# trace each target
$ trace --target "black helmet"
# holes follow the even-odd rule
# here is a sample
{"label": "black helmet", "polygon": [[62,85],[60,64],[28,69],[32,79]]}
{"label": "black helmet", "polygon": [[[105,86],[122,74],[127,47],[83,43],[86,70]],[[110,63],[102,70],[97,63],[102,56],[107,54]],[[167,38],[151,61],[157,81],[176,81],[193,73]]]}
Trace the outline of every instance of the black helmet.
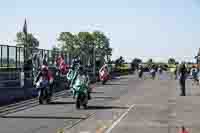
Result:
{"label": "black helmet", "polygon": [[80,66],[79,69],[80,72],[83,72],[84,71],[83,66]]}
{"label": "black helmet", "polygon": [[70,69],[74,69],[75,68],[75,64],[73,62],[70,67],[72,68]]}

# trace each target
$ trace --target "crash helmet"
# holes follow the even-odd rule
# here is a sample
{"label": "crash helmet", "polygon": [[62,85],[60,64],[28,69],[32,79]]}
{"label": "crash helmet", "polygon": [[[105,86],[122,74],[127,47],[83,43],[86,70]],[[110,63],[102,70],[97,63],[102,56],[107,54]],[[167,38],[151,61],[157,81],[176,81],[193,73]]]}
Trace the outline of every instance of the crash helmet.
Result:
{"label": "crash helmet", "polygon": [[48,66],[44,65],[42,65],[41,70],[44,71],[48,71]]}

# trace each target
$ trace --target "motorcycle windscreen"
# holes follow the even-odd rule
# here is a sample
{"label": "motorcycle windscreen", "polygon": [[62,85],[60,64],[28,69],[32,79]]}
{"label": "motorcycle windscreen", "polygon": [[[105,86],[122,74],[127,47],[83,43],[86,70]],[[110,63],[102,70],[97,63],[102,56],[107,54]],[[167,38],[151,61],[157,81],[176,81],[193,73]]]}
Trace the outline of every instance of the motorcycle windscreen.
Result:
{"label": "motorcycle windscreen", "polygon": [[38,83],[38,87],[43,88],[47,87],[48,85],[48,80],[44,80],[40,79]]}
{"label": "motorcycle windscreen", "polygon": [[86,84],[86,77],[84,76],[78,76],[76,81],[74,87],[76,91],[83,91],[87,89]]}

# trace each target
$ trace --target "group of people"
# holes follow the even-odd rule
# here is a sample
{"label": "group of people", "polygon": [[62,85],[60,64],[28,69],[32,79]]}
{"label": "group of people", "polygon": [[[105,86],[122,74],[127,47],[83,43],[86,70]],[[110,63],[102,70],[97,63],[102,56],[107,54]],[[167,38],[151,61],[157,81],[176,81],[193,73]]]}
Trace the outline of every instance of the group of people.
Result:
{"label": "group of people", "polygon": [[[160,72],[158,73],[162,74],[162,70],[163,71],[161,66],[156,67],[154,64],[149,70],[153,80],[154,79],[155,79],[156,76],[156,72]],[[144,69],[144,67],[140,64],[138,68],[138,75],[140,79],[143,77]]]}
{"label": "group of people", "polygon": [[[81,84],[79,83],[82,82],[87,86],[88,98],[90,101],[91,97],[90,92],[91,94],[91,92],[89,75],[88,75],[87,71],[82,65],[80,58],[76,57],[72,60],[72,64],[70,67],[66,64],[65,63],[64,58],[61,54],[61,56],[57,58],[56,62],[57,66],[58,69],[61,74],[66,76],[66,78],[68,81],[69,87],[73,95],[74,98],[75,96],[75,92],[77,92],[73,89],[75,89],[77,84]],[[45,80],[49,81],[50,94],[52,97],[54,78],[50,70],[49,70],[47,61],[43,57],[42,66],[41,68],[40,66],[40,70],[35,78],[35,81],[33,82],[37,83],[41,78]],[[108,67],[107,65],[103,65],[99,71],[99,73],[105,72],[103,73],[109,73]]]}
{"label": "group of people", "polygon": [[186,96],[186,81],[188,77],[188,75],[191,75],[193,80],[193,85],[195,82],[198,86],[199,85],[200,73],[199,69],[197,68],[199,67],[194,66],[190,69],[189,70],[184,62],[182,62],[182,63],[179,67],[177,66],[174,75],[175,73],[175,78],[176,80],[179,76],[179,80],[181,91],[180,97],[181,96]]}
{"label": "group of people", "polygon": [[[200,81],[200,71],[197,67],[193,66],[193,67],[190,71],[189,73],[189,71],[185,63],[183,61],[182,64],[179,65],[179,68],[177,65],[174,72],[175,78],[175,79],[179,79],[180,86],[181,90],[181,94],[179,95],[184,96],[186,95],[186,80],[188,76],[188,74],[191,73],[193,80],[193,82],[197,84],[198,85]],[[156,75],[156,72],[160,72],[158,73],[162,74],[162,70],[163,71],[161,66],[158,66],[158,68],[154,66],[153,65],[150,69],[150,73],[152,77],[152,79],[154,79]],[[139,65],[138,70],[138,77],[141,79],[143,76],[144,71],[144,67],[141,65]]]}

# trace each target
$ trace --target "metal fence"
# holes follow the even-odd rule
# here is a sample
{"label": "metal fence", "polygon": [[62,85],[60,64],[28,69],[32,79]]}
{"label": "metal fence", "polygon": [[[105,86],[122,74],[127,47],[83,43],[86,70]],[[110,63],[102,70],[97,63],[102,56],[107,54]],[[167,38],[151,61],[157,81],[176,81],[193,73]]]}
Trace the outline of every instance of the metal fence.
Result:
{"label": "metal fence", "polygon": [[32,57],[33,53],[39,52],[42,58],[43,57],[45,53],[47,56],[47,60],[49,64],[53,64],[58,56],[62,54],[61,53],[64,55],[65,61],[66,63],[71,64],[72,56],[71,56],[68,54],[61,51],[56,51],[40,49],[35,49],[27,48],[12,46],[4,45],[0,45],[0,68],[22,68],[24,66],[25,60]]}
{"label": "metal fence", "polygon": [[[65,62],[66,63],[70,65],[71,65],[73,57],[73,55],[70,55],[70,54],[63,51],[55,51],[51,50],[27,48],[14,46],[4,45],[0,45],[0,81],[7,80],[20,80],[21,75],[20,77],[21,72],[24,72],[25,78],[27,80],[33,80],[33,72],[31,68],[31,70],[27,70],[25,69],[27,65],[27,64],[31,64],[27,61],[30,59],[32,60],[34,56],[34,54],[38,55],[39,53],[39,57],[42,58],[46,55],[46,59],[49,65],[54,67],[56,59],[62,54],[64,56]],[[96,62],[94,65],[94,60],[96,60],[95,55],[95,54],[91,57],[86,54],[84,55],[80,55],[81,61],[84,66],[87,65],[89,65],[91,69],[91,75],[95,76],[97,67],[96,66]]]}

